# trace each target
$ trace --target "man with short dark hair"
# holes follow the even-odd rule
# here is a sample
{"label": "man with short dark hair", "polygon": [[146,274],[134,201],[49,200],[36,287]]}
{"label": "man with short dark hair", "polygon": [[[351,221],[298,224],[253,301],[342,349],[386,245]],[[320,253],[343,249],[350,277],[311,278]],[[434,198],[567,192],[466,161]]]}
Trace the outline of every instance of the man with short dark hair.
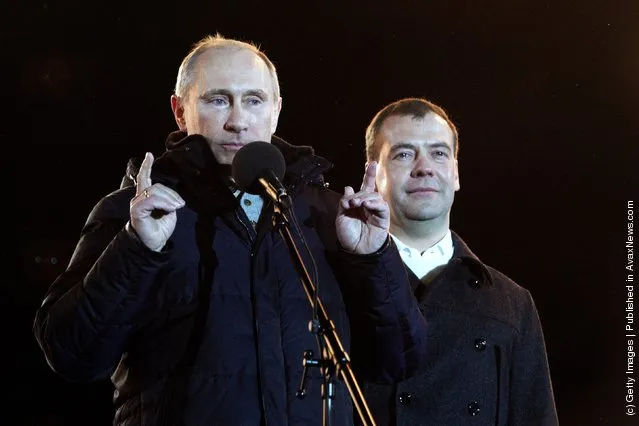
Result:
{"label": "man with short dark hair", "polygon": [[389,104],[375,115],[366,132],[366,153],[368,163],[378,162],[376,181],[378,191],[389,204],[391,215],[391,234],[410,273],[413,292],[427,319],[428,354],[420,361],[420,372],[396,385],[365,384],[365,394],[379,423],[386,425],[419,425],[552,426],[558,423],[543,334],[535,305],[530,293],[495,269],[482,263],[450,227],[450,214],[455,192],[460,189],[458,162],[459,141],[455,125],[442,108],[425,99],[407,98]]}

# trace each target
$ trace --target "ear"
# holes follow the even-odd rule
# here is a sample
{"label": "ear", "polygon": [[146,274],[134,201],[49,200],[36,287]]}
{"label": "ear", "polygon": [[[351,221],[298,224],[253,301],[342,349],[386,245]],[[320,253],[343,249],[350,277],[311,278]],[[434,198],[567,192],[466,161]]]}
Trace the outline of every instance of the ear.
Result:
{"label": "ear", "polygon": [[173,112],[174,117],[178,126],[180,130],[185,131],[187,130],[186,121],[184,113],[184,107],[182,98],[181,98],[176,95],[172,95],[170,100],[171,102],[171,108]]}
{"label": "ear", "polygon": [[454,161],[454,190],[457,191],[460,189],[460,181],[459,177],[458,162],[456,158]]}
{"label": "ear", "polygon": [[271,134],[275,134],[277,126],[282,106],[282,99],[280,96],[275,107],[274,105],[274,110],[271,123]]}

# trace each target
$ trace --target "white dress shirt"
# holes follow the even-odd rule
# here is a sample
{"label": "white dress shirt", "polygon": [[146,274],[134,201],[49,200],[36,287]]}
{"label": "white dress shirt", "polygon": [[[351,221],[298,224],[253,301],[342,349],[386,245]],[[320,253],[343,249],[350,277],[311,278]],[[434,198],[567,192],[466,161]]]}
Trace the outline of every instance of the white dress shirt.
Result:
{"label": "white dress shirt", "polygon": [[408,268],[421,280],[430,272],[439,266],[447,264],[453,255],[453,248],[452,235],[449,229],[445,236],[433,246],[422,253],[413,248],[409,247],[392,234],[391,235],[400,253],[402,259]]}

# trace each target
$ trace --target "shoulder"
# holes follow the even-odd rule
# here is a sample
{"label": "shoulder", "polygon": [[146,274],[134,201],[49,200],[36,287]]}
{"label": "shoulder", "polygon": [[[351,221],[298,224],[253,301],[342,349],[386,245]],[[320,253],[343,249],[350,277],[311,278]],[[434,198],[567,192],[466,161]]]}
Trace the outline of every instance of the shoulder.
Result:
{"label": "shoulder", "polygon": [[500,271],[490,266],[485,265],[490,274],[493,284],[495,293],[497,298],[502,305],[504,310],[513,321],[517,324],[526,319],[532,315],[536,315],[537,311],[533,297],[530,291]]}
{"label": "shoulder", "polygon": [[484,264],[485,268],[489,273],[493,285],[497,288],[500,293],[505,294],[509,294],[518,298],[525,297],[529,294],[528,290],[516,282],[508,276],[499,270],[489,265]]}
{"label": "shoulder", "polygon": [[129,214],[129,203],[135,194],[135,188],[131,186],[119,189],[118,189],[106,195],[96,202],[89,215],[88,222],[94,220],[103,220],[109,218],[126,218]]}
{"label": "shoulder", "polygon": [[306,185],[296,197],[294,201],[294,213],[299,222],[302,227],[313,230],[320,236],[325,248],[332,250],[336,250],[336,238],[335,223],[340,195],[324,186],[323,185]]}
{"label": "shoulder", "polygon": [[298,197],[301,202],[308,205],[308,206],[326,213],[336,215],[339,201],[342,195],[328,188],[327,184],[321,184],[307,183],[301,192]]}

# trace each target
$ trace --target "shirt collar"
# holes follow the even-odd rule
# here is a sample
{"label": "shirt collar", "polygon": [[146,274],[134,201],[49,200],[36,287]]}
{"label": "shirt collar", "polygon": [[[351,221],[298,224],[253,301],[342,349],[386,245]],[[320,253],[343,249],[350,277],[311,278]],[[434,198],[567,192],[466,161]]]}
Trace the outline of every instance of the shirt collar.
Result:
{"label": "shirt collar", "polygon": [[[434,245],[425,251],[423,252],[431,252],[439,256],[444,257],[450,259],[453,255],[454,250],[452,236],[450,229],[446,232],[445,236]],[[413,256],[421,256],[423,253],[415,249],[410,247],[405,244],[394,235],[392,233],[391,235],[397,247],[400,252],[405,252]]]}

